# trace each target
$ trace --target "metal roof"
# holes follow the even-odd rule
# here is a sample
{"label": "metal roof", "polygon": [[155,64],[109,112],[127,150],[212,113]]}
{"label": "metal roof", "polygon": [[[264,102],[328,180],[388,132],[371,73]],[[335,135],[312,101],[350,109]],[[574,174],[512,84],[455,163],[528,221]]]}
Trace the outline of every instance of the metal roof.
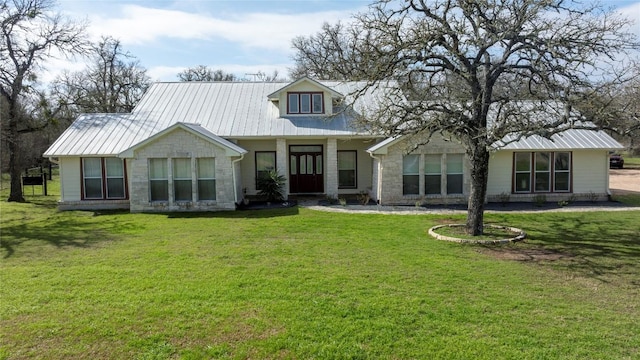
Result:
{"label": "metal roof", "polygon": [[[278,106],[268,99],[269,95],[285,87],[290,82],[162,82],[152,85],[139,103],[131,113],[121,114],[82,114],[74,122],[49,148],[43,155],[48,157],[67,156],[95,156],[116,155],[178,122],[197,124],[219,137],[230,138],[321,137],[339,137],[368,136],[351,126],[348,112],[341,112],[328,116],[279,116]],[[354,82],[326,81],[318,82],[337,93],[348,94],[359,84]],[[368,96],[359,99],[358,103],[366,103],[373,100]]]}
{"label": "metal roof", "polygon": [[[74,122],[43,154],[47,157],[70,156],[116,156],[129,148],[146,140],[177,123],[184,123],[199,127],[198,132],[226,139],[296,137],[306,138],[376,136],[356,130],[351,123],[352,118],[349,111],[341,111],[329,116],[280,116],[277,104],[267,98],[293,84],[288,82],[162,82],[152,85],[139,103],[131,113],[117,114],[82,114]],[[603,131],[571,129],[552,137],[553,141],[535,136],[510,143],[500,148],[514,150],[537,149],[583,149],[587,148],[618,149],[622,146]],[[353,108],[366,116],[368,110],[390,96],[388,88],[378,87],[367,91],[359,96]],[[334,81],[317,81],[308,79],[310,84],[319,84],[333,91],[333,95],[345,94],[347,98],[365,83]],[[378,151],[394,142],[390,140],[374,146],[370,151]]]}
{"label": "metal roof", "polygon": [[[568,150],[591,149],[601,149],[606,150],[623,149],[622,145],[602,130],[574,129],[567,129],[548,138],[536,135],[524,138],[514,142],[509,142],[503,146],[499,146],[502,144],[495,144],[495,148],[503,150]],[[515,137],[507,138],[507,140],[515,139]]]}

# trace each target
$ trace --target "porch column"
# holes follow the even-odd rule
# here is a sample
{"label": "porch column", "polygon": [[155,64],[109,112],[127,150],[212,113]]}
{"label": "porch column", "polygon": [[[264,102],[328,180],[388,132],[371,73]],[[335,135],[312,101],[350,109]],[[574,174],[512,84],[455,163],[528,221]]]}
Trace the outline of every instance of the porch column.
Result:
{"label": "porch column", "polygon": [[325,169],[326,177],[326,185],[325,192],[328,197],[334,198],[338,198],[338,175],[337,152],[337,140],[334,138],[330,138],[327,140],[326,159],[326,165]]}
{"label": "porch column", "polygon": [[289,181],[288,162],[288,158],[287,143],[286,139],[278,138],[276,141],[276,158],[277,170],[279,174],[286,177],[283,194],[285,199],[288,199],[289,191]]}

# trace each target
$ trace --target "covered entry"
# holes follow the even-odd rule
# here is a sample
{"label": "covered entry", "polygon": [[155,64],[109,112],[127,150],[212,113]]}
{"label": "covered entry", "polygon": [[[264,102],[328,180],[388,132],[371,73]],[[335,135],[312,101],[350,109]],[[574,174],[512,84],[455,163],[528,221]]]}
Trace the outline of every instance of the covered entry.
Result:
{"label": "covered entry", "polygon": [[289,147],[290,161],[289,170],[290,193],[323,193],[324,189],[323,172],[324,174],[323,163],[323,149],[322,145],[293,145]]}

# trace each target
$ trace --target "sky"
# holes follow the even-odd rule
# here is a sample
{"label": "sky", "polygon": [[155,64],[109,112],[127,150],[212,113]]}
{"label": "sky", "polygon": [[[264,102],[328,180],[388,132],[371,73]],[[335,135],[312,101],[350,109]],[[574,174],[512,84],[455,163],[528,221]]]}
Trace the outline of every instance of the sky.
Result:
{"label": "sky", "polygon": [[[306,36],[317,33],[324,22],[334,23],[338,21],[348,22],[355,13],[366,10],[370,0],[288,0],[280,1],[258,0],[176,0],[172,1],[128,0],[58,0],[58,10],[74,19],[85,19],[89,22],[88,33],[92,40],[98,40],[102,36],[110,36],[120,40],[124,50],[136,57],[153,81],[176,81],[178,73],[187,68],[202,65],[232,73],[239,77],[251,79],[253,74],[259,71],[270,74],[276,69],[285,78],[293,62],[291,40],[297,36]],[[614,8],[628,18],[640,20],[640,0],[600,0],[604,5]],[[80,70],[83,66],[81,62],[58,59],[47,65],[47,73],[41,80],[48,81],[63,69]],[[640,36],[640,24],[636,24],[632,30]]]}

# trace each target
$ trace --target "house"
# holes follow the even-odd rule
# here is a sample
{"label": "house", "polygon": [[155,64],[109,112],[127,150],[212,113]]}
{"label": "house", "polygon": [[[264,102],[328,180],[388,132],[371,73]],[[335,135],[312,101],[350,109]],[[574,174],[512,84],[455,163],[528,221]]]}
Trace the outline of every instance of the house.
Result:
{"label": "house", "polygon": [[[352,124],[353,112],[345,111],[345,97],[362,84],[354,82],[322,81],[304,78],[292,82],[179,82],[154,84],[131,113],[113,114],[82,114],[43,154],[59,164],[61,181],[60,209],[128,209],[133,212],[148,211],[196,211],[233,210],[245,197],[257,195],[256,179],[273,169],[286,177],[285,195],[315,194],[333,198],[369,192],[372,200],[382,204],[413,204],[426,199],[435,202],[464,202],[469,192],[469,165],[459,144],[438,135],[407,154],[406,138],[388,138],[356,129]],[[509,143],[493,151],[489,167],[488,201],[530,201],[539,194],[549,200],[584,197],[606,199],[608,194],[608,151],[622,146],[602,131],[570,129],[549,139],[533,137]],[[373,91],[358,99],[353,109],[372,103],[383,93]]]}

